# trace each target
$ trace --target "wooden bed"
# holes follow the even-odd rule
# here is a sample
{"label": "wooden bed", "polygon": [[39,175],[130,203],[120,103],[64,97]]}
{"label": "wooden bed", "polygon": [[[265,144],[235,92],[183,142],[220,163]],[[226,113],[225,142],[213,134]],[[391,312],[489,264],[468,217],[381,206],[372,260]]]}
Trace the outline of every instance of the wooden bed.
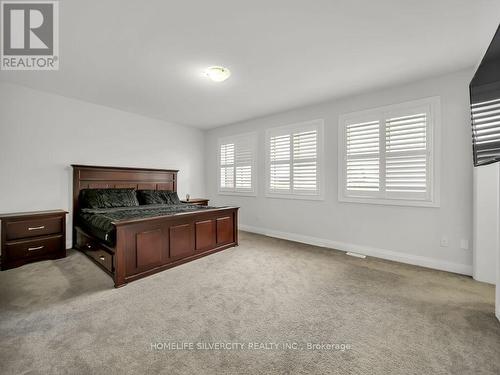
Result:
{"label": "wooden bed", "polygon": [[116,239],[115,246],[111,247],[95,237],[87,233],[78,225],[79,199],[81,189],[106,188],[133,188],[137,189],[177,191],[177,170],[72,165],[73,169],[73,247],[82,251],[114,279],[115,287],[120,287],[132,281],[227,248],[238,245],[237,219],[238,207],[217,208],[178,214],[120,221],[112,224],[116,227]]}

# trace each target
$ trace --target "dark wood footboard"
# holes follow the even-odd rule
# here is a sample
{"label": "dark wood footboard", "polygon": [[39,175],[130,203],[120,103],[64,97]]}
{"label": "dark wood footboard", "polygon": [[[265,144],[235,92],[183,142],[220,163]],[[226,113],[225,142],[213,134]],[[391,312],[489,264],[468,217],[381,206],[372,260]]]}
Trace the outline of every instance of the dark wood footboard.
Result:
{"label": "dark wood footboard", "polygon": [[175,266],[233,246],[238,245],[237,230],[237,216],[238,208],[222,208],[201,212],[181,214],[170,217],[162,217],[150,219],[129,221],[116,223],[116,244],[114,256],[114,275],[115,287],[121,286],[129,282]]}
{"label": "dark wood footboard", "polygon": [[238,208],[220,208],[153,218],[132,220],[115,223],[116,231],[116,247],[109,247],[80,228],[76,227],[76,248],[82,251],[104,270],[113,277],[116,287],[120,287],[130,282],[155,273],[228,248],[238,245],[237,218]]}

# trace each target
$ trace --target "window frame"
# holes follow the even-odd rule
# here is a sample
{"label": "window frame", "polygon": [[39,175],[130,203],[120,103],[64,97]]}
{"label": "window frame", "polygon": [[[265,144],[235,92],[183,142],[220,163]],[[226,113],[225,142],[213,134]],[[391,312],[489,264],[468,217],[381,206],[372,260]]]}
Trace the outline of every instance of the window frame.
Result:
{"label": "window frame", "polygon": [[[269,198],[295,199],[312,200],[324,200],[325,187],[324,180],[324,119],[315,119],[297,123],[271,128],[266,129],[265,134],[265,154],[266,158],[265,165],[265,196]],[[287,192],[278,192],[270,190],[271,170],[270,149],[271,137],[276,136],[290,134],[291,150],[293,149],[293,133],[309,131],[313,129],[317,131],[317,155],[316,160],[317,182],[317,192],[313,193],[292,191],[293,189]],[[290,183],[293,187],[293,152],[290,156]]]}
{"label": "window frame", "polygon": [[[257,141],[257,132],[251,132],[230,136],[226,136],[218,139],[216,155],[217,157],[217,191],[219,195],[249,196],[256,196],[258,183],[257,180],[257,160],[258,156]],[[252,170],[251,175],[251,180],[252,190],[238,190],[236,187],[236,169],[237,165],[236,161],[237,145],[238,141],[246,138],[250,138],[250,142],[252,153],[252,162],[251,166]],[[234,184],[234,188],[221,188],[221,170],[222,166],[221,161],[221,146],[225,144],[231,144],[231,143],[235,144],[234,159],[233,168]]]}
{"label": "window frame", "polygon": [[[405,206],[440,207],[440,172],[441,150],[441,111],[440,96],[435,96],[361,111],[344,114],[339,116],[338,138],[338,200],[342,202]],[[410,198],[396,192],[385,192],[386,152],[386,143],[385,134],[386,120],[397,117],[406,116],[423,112],[427,114],[426,154],[427,160],[427,195],[424,199],[415,197]],[[380,140],[379,157],[379,178],[381,189],[377,192],[354,192],[346,190],[347,174],[346,126],[350,123],[364,122],[365,121],[379,121]]]}

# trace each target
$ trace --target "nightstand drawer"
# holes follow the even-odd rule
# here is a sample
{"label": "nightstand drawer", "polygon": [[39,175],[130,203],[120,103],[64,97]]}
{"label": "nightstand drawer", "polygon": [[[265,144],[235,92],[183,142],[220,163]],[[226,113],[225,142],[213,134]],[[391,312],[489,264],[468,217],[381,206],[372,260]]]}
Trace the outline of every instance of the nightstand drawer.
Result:
{"label": "nightstand drawer", "polygon": [[23,239],[27,238],[45,236],[53,234],[60,234],[63,232],[64,224],[64,217],[58,216],[60,217],[50,217],[24,221],[11,221],[6,224],[6,237],[7,241],[18,239]]}
{"label": "nightstand drawer", "polygon": [[63,235],[59,235],[57,236],[47,237],[39,239],[12,242],[5,244],[6,260],[17,260],[21,258],[35,258],[63,251],[65,249]]}
{"label": "nightstand drawer", "polygon": [[103,266],[110,272],[113,272],[114,269],[113,264],[113,255],[102,249],[97,249],[95,250],[85,251],[86,254],[95,260],[95,261]]}

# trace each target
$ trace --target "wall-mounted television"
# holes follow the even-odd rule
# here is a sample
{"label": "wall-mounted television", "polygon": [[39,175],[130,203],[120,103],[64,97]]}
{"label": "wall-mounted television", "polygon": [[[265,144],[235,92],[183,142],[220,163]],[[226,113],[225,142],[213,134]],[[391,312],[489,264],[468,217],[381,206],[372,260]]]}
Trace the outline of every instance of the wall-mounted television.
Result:
{"label": "wall-mounted television", "polygon": [[473,141],[473,156],[474,166],[485,165],[500,161],[500,27],[499,27],[469,86],[470,90],[471,110]]}

